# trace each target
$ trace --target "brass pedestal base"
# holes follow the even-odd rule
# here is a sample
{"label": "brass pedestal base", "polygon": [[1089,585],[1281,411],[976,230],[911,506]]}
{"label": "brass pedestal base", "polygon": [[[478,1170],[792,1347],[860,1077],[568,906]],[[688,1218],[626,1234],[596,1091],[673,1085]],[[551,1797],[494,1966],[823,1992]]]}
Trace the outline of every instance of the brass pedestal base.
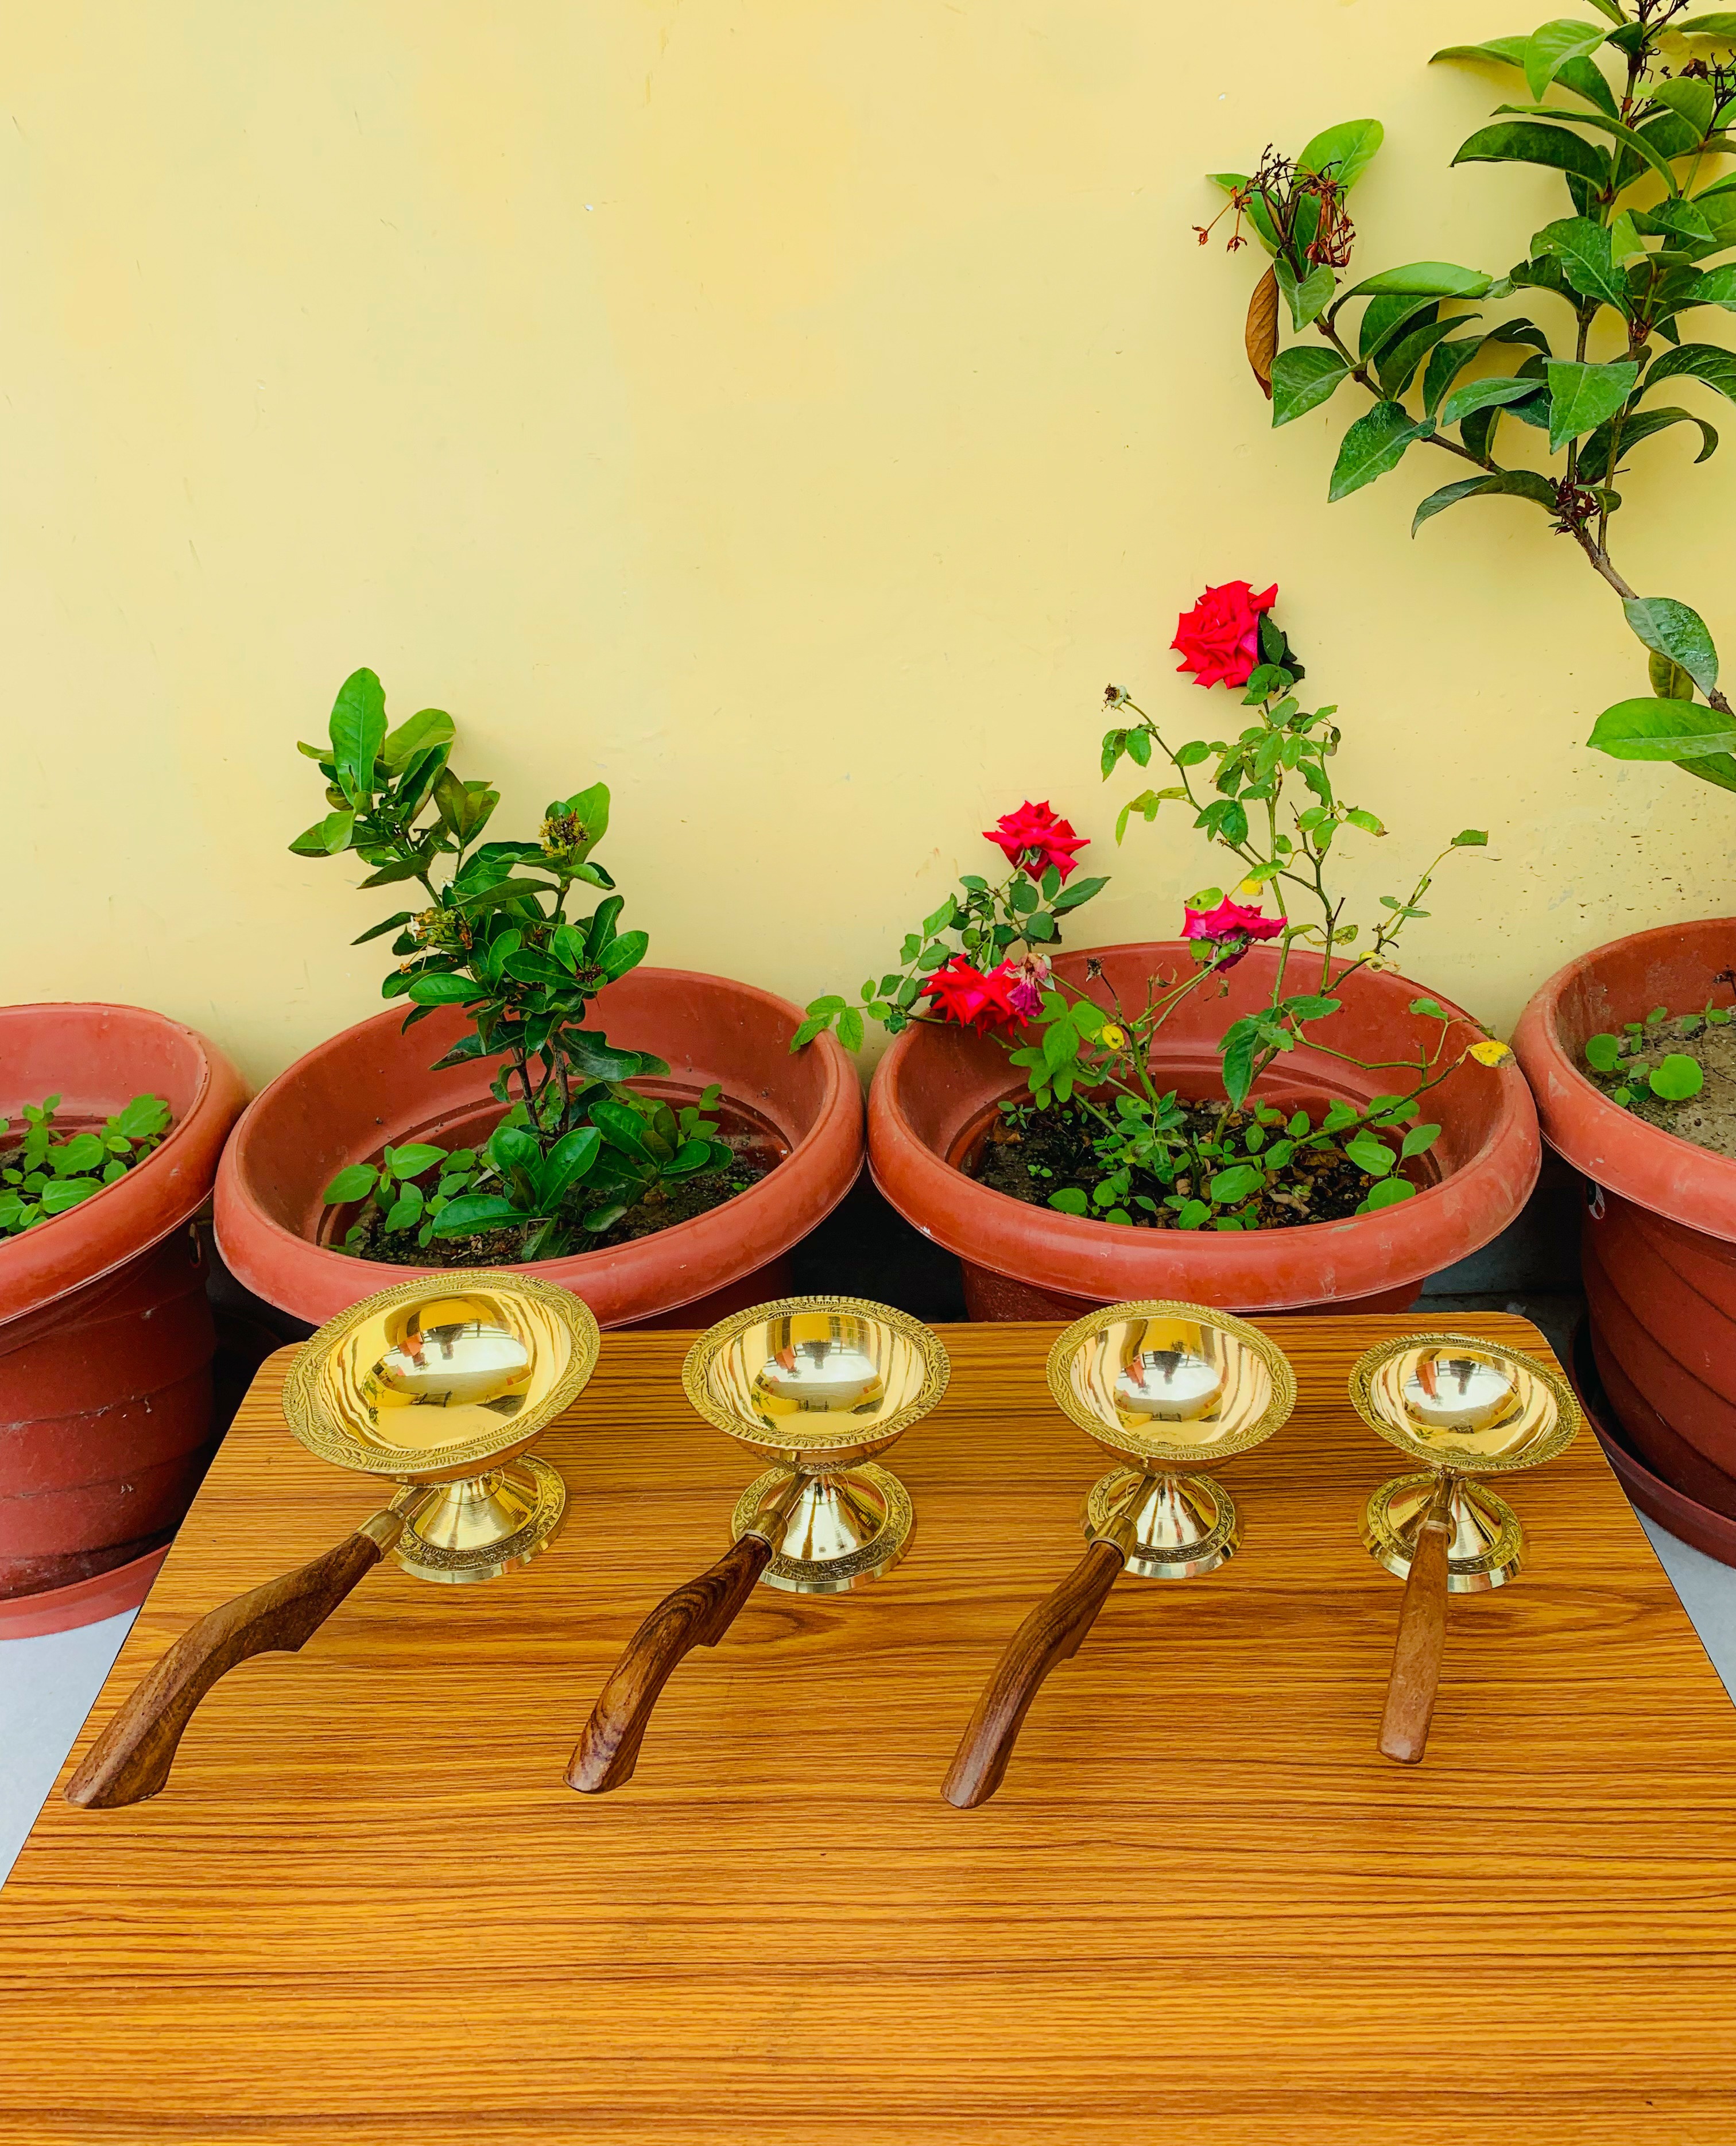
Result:
{"label": "brass pedestal base", "polygon": [[[1481,1481],[1460,1477],[1453,1493],[1447,1586],[1451,1593],[1485,1592],[1504,1584],[1520,1570],[1524,1561],[1524,1538],[1520,1522],[1511,1507]],[[1401,1578],[1408,1578],[1415,1535],[1440,1478],[1435,1471],[1426,1470],[1389,1480],[1371,1495],[1365,1509],[1362,1533],[1364,1546],[1385,1569]]]}
{"label": "brass pedestal base", "polygon": [[1112,1531],[1111,1524],[1122,1516],[1130,1496],[1138,1500],[1132,1513],[1132,1543],[1124,1570],[1136,1576],[1161,1580],[1183,1580],[1209,1573],[1230,1560],[1240,1545],[1235,1503],[1220,1484],[1207,1475],[1138,1470],[1123,1467],[1100,1478],[1086,1496],[1083,1523],[1085,1535],[1091,1540]]}
{"label": "brass pedestal base", "polygon": [[417,1577],[441,1584],[464,1585],[492,1579],[527,1564],[549,1545],[563,1522],[566,1504],[565,1485],[554,1466],[533,1455],[525,1454],[499,1469],[441,1486],[441,1495],[404,1527],[393,1551],[401,1566]]}
{"label": "brass pedestal base", "polygon": [[[868,1461],[854,1466],[807,1474],[803,1489],[779,1531],[772,1560],[761,1575],[761,1583],[786,1592],[821,1594],[846,1590],[890,1571],[902,1558],[913,1535],[914,1517],[909,1494],[897,1477],[879,1465]],[[732,1518],[732,1540],[745,1534],[763,1505],[791,1484],[791,1470],[776,1466],[756,1479],[739,1498]]]}

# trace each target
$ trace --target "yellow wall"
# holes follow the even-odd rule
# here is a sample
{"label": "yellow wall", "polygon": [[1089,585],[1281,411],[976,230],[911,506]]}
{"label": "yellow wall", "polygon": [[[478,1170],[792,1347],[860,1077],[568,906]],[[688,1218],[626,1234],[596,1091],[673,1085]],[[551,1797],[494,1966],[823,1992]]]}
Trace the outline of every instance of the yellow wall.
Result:
{"label": "yellow wall", "polygon": [[[1503,1023],[1565,954],[1639,926],[1726,906],[1736,801],[1667,769],[1620,768],[1579,748],[1596,711],[1644,681],[1616,605],[1537,513],[1508,502],[1464,507],[1409,541],[1409,517],[1438,456],[1329,511],[1324,496],[1337,407],[1274,435],[1239,353],[1249,259],[1200,251],[1190,229],[1217,204],[1200,177],[1344,117],[1380,115],[1389,144],[1355,197],[1369,266],[1439,255],[1500,269],[1561,203],[1552,179],[1446,162],[1508,85],[1424,62],[1432,42],[1529,27],[1511,0],[1245,0],[1201,12],[1165,0],[58,0],[11,12],[3,51],[0,632],[6,686],[5,995],[140,999],[210,1031],[259,1079],[376,1005],[380,954],[347,942],[385,908],[351,862],[306,863],[284,846],[321,809],[312,769],[295,754],[355,665],[380,671],[395,718],[432,702],[458,719],[461,768],[501,784],[498,833],[529,833],[545,798],[602,775],[616,795],[607,856],[658,959],[753,978],[796,998],[861,981],[961,867],[993,857],[973,831],[1027,795],[1070,812],[1116,875],[1081,937],[1161,936],[1212,867],[1179,823],[1108,841],[1130,781],[1098,781],[1100,688],[1113,677],[1175,721],[1229,711],[1172,676],[1173,618],[1208,578],[1276,578],[1314,687],[1346,711],[1345,778],[1396,831],[1355,873],[1371,896],[1464,823],[1491,827],[1490,852],[1455,859],[1406,966]],[[1733,450],[1690,477],[1681,433],[1644,451],[1621,551],[1631,581],[1696,603],[1731,648]]]}

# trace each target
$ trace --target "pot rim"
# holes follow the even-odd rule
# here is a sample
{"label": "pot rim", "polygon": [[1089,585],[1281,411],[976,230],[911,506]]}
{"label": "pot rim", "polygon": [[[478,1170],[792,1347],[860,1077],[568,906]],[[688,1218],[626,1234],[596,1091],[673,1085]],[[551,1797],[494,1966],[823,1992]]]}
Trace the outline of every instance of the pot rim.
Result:
{"label": "pot rim", "polygon": [[1514,1031],[1512,1045],[1534,1093],[1544,1135],[1569,1164],[1599,1186],[1705,1235],[1736,1242],[1736,1160],[1702,1148],[1630,1114],[1611,1100],[1579,1066],[1563,1033],[1563,1008],[1567,996],[1621,950],[1656,948],[1679,955],[1685,934],[1723,934],[1736,955],[1736,916],[1692,920],[1689,924],[1659,926],[1607,941],[1563,966],[1532,996]]}
{"label": "pot rim", "polygon": [[[520,1271],[569,1290],[586,1300],[604,1327],[656,1317],[739,1281],[787,1250],[842,1202],[861,1172],[863,1105],[854,1066],[833,1036],[814,1039],[825,1077],[813,1122],[774,1170],[716,1209],[624,1245],[530,1263],[492,1263],[501,1271]],[[403,1009],[389,1006],[305,1052],[262,1091],[245,1113],[222,1160],[217,1185],[216,1230],[224,1260],[247,1287],[295,1315],[320,1323],[362,1295],[431,1273],[460,1275],[465,1271],[366,1261],[305,1238],[263,1211],[248,1182],[262,1125],[318,1055],[370,1029],[399,1030]],[[757,986],[706,972],[642,966],[629,977],[723,991],[776,1019],[788,1039],[805,1016],[794,1005]]]}
{"label": "pot rim", "polygon": [[152,1009],[106,1001],[45,1001],[0,1007],[0,1027],[19,1019],[48,1020],[71,1016],[122,1016],[124,1026],[146,1024],[183,1040],[197,1055],[198,1074],[192,1101],[177,1117],[162,1145],[117,1181],[40,1228],[0,1242],[0,1327],[43,1310],[62,1296],[100,1279],[159,1243],[195,1215],[210,1195],[223,1145],[245,1102],[246,1091],[239,1073],[223,1052],[202,1033]]}
{"label": "pot rim", "polygon": [[[900,1092],[922,1031],[911,1028],[895,1039],[878,1066],[869,1100],[870,1171],[885,1197],[927,1236],[975,1265],[1053,1293],[1111,1300],[1205,1293],[1210,1302],[1275,1310],[1365,1296],[1419,1280],[1472,1254],[1499,1234],[1527,1199],[1540,1170],[1541,1145],[1530,1095],[1514,1068],[1493,1129],[1473,1157],[1413,1198],[1373,1214],[1251,1233],[1145,1231],[1033,1206],[973,1181],[927,1146],[913,1128]],[[1135,941],[1069,952],[1063,959],[1187,956],[1184,941]],[[1389,971],[1379,981],[1418,996],[1423,988]],[[1432,992],[1448,1016],[1469,1022],[1462,1007]]]}

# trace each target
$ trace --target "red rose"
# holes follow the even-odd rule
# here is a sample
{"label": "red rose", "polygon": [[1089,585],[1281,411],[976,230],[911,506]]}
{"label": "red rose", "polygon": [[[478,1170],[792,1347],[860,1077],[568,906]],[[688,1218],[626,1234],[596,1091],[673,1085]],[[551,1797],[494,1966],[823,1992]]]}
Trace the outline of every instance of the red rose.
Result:
{"label": "red rose", "polygon": [[999,846],[1011,862],[1025,871],[1033,880],[1040,881],[1052,865],[1064,883],[1075,867],[1075,852],[1089,845],[1089,838],[1078,836],[1070,823],[1054,814],[1047,802],[1035,804],[1026,801],[1016,811],[1002,816],[992,829],[983,831],[985,836]]}
{"label": "red rose", "polygon": [[1271,608],[1277,600],[1277,584],[1258,596],[1245,580],[1207,588],[1190,611],[1179,617],[1177,634],[1170,646],[1184,654],[1179,671],[1195,673],[1196,683],[1208,687],[1220,681],[1237,686],[1245,683],[1259,663],[1258,634],[1260,616]]}
{"label": "red rose", "polygon": [[945,1019],[975,1027],[980,1034],[995,1028],[1016,1026],[1020,1016],[1011,1000],[1015,981],[1005,965],[985,975],[961,954],[954,956],[924,982],[920,991],[932,1001],[932,1010]]}
{"label": "red rose", "polygon": [[1210,941],[1215,952],[1230,950],[1218,964],[1224,970],[1235,966],[1244,957],[1253,942],[1278,936],[1286,929],[1283,918],[1266,919],[1258,907],[1245,906],[1226,897],[1210,911],[1185,906],[1184,939]]}

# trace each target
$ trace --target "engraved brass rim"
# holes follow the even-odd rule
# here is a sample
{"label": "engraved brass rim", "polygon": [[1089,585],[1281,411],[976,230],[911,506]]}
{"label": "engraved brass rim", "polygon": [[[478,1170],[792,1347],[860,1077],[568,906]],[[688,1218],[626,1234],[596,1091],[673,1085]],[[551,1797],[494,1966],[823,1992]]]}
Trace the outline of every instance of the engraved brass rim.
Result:
{"label": "engraved brass rim", "polygon": [[[880,1509],[880,1524],[874,1535],[846,1555],[811,1558],[793,1555],[777,1546],[758,1583],[781,1591],[801,1594],[845,1593],[891,1571],[908,1552],[915,1532],[914,1510],[908,1490],[896,1475],[870,1460],[825,1480],[845,1482],[857,1490],[867,1490]],[[738,1541],[756,1520],[766,1499],[791,1480],[788,1469],[774,1466],[756,1479],[741,1495],[731,1516],[731,1540]]]}
{"label": "engraved brass rim", "polygon": [[[1297,1388],[1293,1367],[1276,1344],[1250,1323],[1227,1311],[1180,1300],[1159,1300],[1120,1302],[1083,1316],[1065,1330],[1053,1345],[1047,1360],[1047,1380],[1053,1399],[1072,1422],[1110,1450],[1185,1471],[1199,1471],[1259,1445],[1281,1429],[1295,1410]],[[1184,1445],[1156,1438],[1150,1431],[1127,1433],[1113,1428],[1080,1400],[1071,1385],[1070,1366],[1083,1345],[1112,1325],[1136,1319],[1186,1320],[1205,1325],[1233,1338],[1255,1355],[1266,1370],[1271,1395],[1258,1420],[1207,1446],[1196,1443]]]}
{"label": "engraved brass rim", "polygon": [[[334,1316],[302,1345],[287,1372],[282,1397],[283,1412],[294,1436],[321,1459],[358,1473],[404,1482],[449,1481],[477,1474],[489,1465],[523,1451],[578,1395],[595,1370],[601,1342],[597,1323],[589,1307],[567,1290],[520,1273],[455,1269],[449,1274],[432,1275],[375,1293]],[[394,1311],[422,1303],[486,1295],[530,1304],[563,1330],[569,1345],[567,1360],[555,1380],[526,1407],[472,1439],[426,1450],[394,1449],[356,1437],[332,1409],[323,1387],[329,1365],[358,1329]]]}
{"label": "engraved brass rim", "polygon": [[[930,1413],[946,1391],[951,1367],[943,1345],[929,1327],[905,1313],[873,1300],[848,1296],[818,1295],[784,1299],[746,1309],[706,1330],[691,1346],[682,1366],[682,1387],[695,1411],[721,1430],[756,1450],[770,1453],[775,1447],[762,1425],[731,1410],[717,1397],[709,1378],[713,1366],[741,1336],[756,1326],[781,1318],[811,1315],[854,1318],[894,1331],[917,1351],[924,1370],[918,1393],[897,1409],[874,1420],[866,1436],[870,1450],[882,1451],[912,1424]],[[826,1418],[816,1415],[804,1425],[800,1440],[791,1436],[786,1450],[815,1455],[817,1461],[862,1447],[864,1427],[821,1430]]]}
{"label": "engraved brass rim", "polygon": [[[1430,1469],[1474,1477],[1529,1470],[1554,1459],[1572,1442],[1581,1425],[1580,1410],[1568,1380],[1553,1366],[1500,1342],[1443,1330],[1413,1332],[1374,1345],[1358,1360],[1349,1376],[1349,1399],[1362,1420],[1390,1445]],[[1381,1408],[1377,1395],[1377,1376],[1394,1359],[1424,1349],[1462,1350],[1469,1358],[1492,1359],[1518,1376],[1518,1383],[1540,1386],[1554,1403],[1554,1420],[1512,1454],[1483,1453],[1467,1445],[1454,1445],[1446,1431],[1434,1442],[1420,1437]]]}

